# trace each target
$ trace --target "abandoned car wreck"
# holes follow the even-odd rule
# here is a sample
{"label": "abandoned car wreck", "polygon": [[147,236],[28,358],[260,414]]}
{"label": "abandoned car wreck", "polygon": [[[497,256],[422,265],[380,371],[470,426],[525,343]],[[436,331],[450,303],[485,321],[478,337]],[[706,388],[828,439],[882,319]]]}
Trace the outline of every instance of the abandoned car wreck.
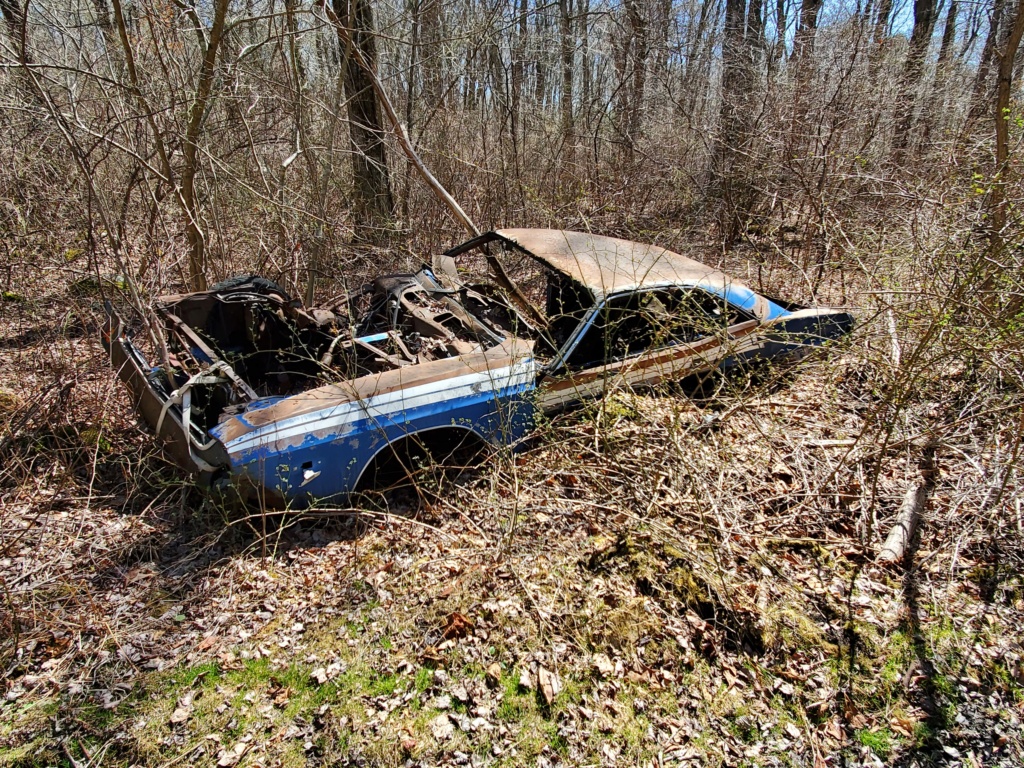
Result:
{"label": "abandoned car wreck", "polygon": [[[103,342],[136,407],[179,465],[214,484],[227,485],[266,505],[302,507],[343,496],[374,481],[383,460],[401,455],[410,440],[441,447],[440,457],[465,438],[494,446],[517,444],[541,413],[549,413],[623,387],[642,387],[751,360],[790,359],[850,331],[854,319],[842,310],[803,307],[762,296],[722,272],[656,246],[571,231],[511,229],[485,233],[447,252],[416,273],[384,276],[321,309],[304,308],[273,282],[253,277],[237,278],[206,291],[162,298],[153,306],[167,339],[156,366],[146,359],[118,315],[108,306]],[[460,262],[483,255],[493,280],[469,282]],[[512,281],[503,264],[532,264],[536,276],[523,286]]]}

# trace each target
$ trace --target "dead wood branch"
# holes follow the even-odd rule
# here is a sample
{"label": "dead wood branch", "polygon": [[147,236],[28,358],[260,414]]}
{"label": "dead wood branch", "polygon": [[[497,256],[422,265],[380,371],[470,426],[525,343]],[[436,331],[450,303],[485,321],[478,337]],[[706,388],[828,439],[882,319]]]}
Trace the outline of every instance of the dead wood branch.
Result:
{"label": "dead wood branch", "polygon": [[924,510],[935,481],[936,470],[935,463],[935,445],[930,443],[924,449],[920,465],[920,477],[908,487],[902,505],[894,523],[879,552],[878,561],[885,563],[901,562],[906,554]]}

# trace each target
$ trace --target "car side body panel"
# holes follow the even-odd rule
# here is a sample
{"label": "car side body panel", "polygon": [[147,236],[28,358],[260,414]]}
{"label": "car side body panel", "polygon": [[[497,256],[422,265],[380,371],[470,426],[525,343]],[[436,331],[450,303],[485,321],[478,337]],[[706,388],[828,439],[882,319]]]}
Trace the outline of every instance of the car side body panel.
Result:
{"label": "car side body panel", "polygon": [[229,456],[233,479],[242,486],[255,487],[300,506],[353,491],[364,471],[382,448],[405,437],[444,428],[467,430],[491,445],[509,444],[521,438],[531,425],[534,406],[529,396],[537,377],[530,344],[508,342],[480,354],[389,371],[363,380],[333,384],[252,408],[226,420],[211,430],[211,435],[222,442]]}

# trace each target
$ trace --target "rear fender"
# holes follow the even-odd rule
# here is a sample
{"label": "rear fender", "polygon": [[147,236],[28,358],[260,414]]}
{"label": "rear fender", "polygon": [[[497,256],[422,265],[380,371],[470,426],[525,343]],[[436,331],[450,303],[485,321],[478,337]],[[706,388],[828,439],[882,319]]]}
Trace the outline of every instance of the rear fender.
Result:
{"label": "rear fender", "polygon": [[[283,399],[259,411],[251,411],[228,418],[210,431],[224,442],[231,457],[232,469],[240,484],[250,484],[301,508],[317,501],[342,497],[355,490],[363,473],[381,450],[410,436],[442,429],[461,429],[492,445],[515,444],[531,425],[535,407],[530,397],[537,370],[532,358],[509,360],[511,344],[502,349],[494,348],[492,366],[459,367],[456,375],[433,380],[430,372],[452,368],[453,361],[439,361],[421,366],[419,371],[396,370],[352,382],[334,384]],[[402,377],[420,376],[392,390],[381,384],[399,382]],[[366,391],[354,398],[352,388],[362,383]],[[303,410],[303,402],[317,410]]]}

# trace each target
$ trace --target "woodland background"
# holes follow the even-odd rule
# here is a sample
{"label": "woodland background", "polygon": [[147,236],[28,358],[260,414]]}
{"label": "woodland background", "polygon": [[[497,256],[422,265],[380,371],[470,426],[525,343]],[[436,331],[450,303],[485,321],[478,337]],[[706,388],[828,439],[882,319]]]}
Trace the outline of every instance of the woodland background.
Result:
{"label": "woodland background", "polygon": [[[269,764],[1020,765],[1024,700],[1021,451],[1024,428],[1024,297],[1020,160],[1024,3],[1010,0],[555,0],[334,0],[330,2],[209,0],[0,0],[0,664],[0,765]],[[752,382],[725,381],[710,399],[627,393],[552,421],[525,453],[427,478],[415,504],[369,503],[318,518],[224,511],[170,469],[135,422],[97,341],[102,298],[144,309],[149,298],[253,271],[282,282],[297,296],[323,300],[376,273],[411,269],[467,235],[411,164],[402,136],[479,227],[537,226],[587,230],[659,244],[726,268],[758,289],[795,300],[850,307],[859,325],[849,342],[793,371]],[[900,562],[878,563],[878,549],[909,492],[924,496],[918,533]]]}

